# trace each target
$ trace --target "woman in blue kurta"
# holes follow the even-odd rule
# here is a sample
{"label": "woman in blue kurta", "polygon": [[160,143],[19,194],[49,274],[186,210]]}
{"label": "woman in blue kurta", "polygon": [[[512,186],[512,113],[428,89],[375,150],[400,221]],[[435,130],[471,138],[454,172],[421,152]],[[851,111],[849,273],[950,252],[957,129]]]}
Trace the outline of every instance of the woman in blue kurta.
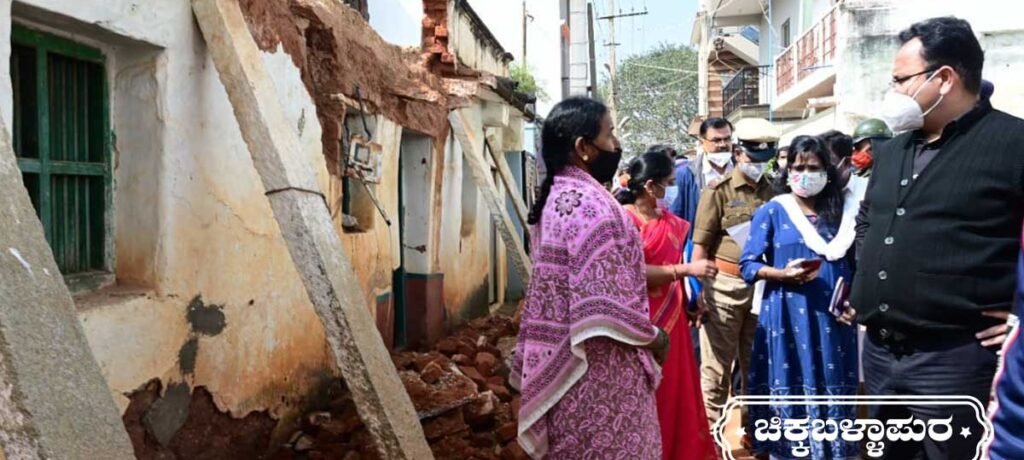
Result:
{"label": "woman in blue kurta", "polygon": [[[855,327],[839,323],[829,308],[838,279],[850,281],[854,271],[851,247],[854,239],[854,218],[857,206],[838,183],[836,170],[822,141],[816,137],[800,136],[791,143],[789,165],[780,172],[778,188],[784,193],[763,206],[755,213],[740,264],[743,277],[747,282],[766,281],[750,368],[748,388],[750,396],[789,395],[855,395],[858,387],[857,335]],[[806,458],[793,452],[802,450],[815,459],[857,458],[859,445],[841,440],[816,442],[810,439],[798,444],[783,439],[775,442],[756,440],[756,422],[773,418],[839,420],[856,418],[853,406],[827,405],[773,405],[750,406],[751,425],[746,431],[755,436],[754,452],[778,458]],[[801,260],[822,259],[821,268],[801,268]]]}

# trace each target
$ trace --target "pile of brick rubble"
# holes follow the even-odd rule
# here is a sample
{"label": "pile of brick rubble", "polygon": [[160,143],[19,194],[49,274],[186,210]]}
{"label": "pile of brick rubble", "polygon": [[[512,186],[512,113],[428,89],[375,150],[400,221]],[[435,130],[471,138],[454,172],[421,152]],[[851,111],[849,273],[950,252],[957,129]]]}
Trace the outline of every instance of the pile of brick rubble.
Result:
{"label": "pile of brick rubble", "polygon": [[[520,396],[508,384],[512,354],[518,329],[513,320],[506,316],[496,315],[471,321],[453,334],[441,340],[428,352],[401,352],[394,354],[392,358],[420,419],[426,437],[437,459],[515,460],[528,458],[516,441]],[[351,397],[346,391],[329,405],[329,410],[306,414],[302,422],[302,429],[293,435],[289,443],[290,448],[279,451],[275,458],[290,458],[368,460],[380,458],[372,447],[372,439],[360,420]]]}

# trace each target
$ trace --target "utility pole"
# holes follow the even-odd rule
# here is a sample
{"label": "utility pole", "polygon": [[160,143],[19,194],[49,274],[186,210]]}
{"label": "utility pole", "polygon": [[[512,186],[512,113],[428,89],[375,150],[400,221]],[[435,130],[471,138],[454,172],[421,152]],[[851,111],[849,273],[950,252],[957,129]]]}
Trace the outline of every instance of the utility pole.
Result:
{"label": "utility pole", "polygon": [[522,5],[522,36],[523,34],[522,43],[522,65],[524,70],[528,69],[527,64],[527,21],[528,15],[526,5],[526,0],[523,0]]}
{"label": "utility pole", "polygon": [[608,5],[610,16],[608,17],[609,31],[609,76],[610,92],[609,105],[610,113],[614,126],[617,126],[618,119],[616,105],[617,96],[616,73],[617,68],[616,49],[618,45],[615,41],[615,18],[614,14],[615,8],[615,0],[608,0]]}
{"label": "utility pole", "polygon": [[615,0],[608,0],[608,5],[609,15],[598,19],[608,20],[609,27],[608,30],[608,42],[605,46],[609,46],[609,61],[606,65],[609,72],[609,77],[610,97],[608,103],[609,111],[614,123],[618,123],[616,104],[617,96],[616,73],[617,65],[616,48],[620,43],[615,42],[615,29],[614,20],[621,17],[642,16],[647,14],[647,11],[637,12],[633,12],[622,14],[615,14]]}
{"label": "utility pole", "polygon": [[588,46],[590,67],[589,71],[590,75],[590,84],[589,93],[591,97],[598,98],[598,92],[596,59],[594,21],[594,7],[593,3],[588,3],[588,34],[589,42]]}

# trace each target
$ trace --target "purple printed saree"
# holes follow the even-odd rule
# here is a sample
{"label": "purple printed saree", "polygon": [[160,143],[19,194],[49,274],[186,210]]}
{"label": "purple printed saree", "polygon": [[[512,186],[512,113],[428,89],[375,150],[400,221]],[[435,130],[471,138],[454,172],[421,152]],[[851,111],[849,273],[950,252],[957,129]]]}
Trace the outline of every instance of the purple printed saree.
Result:
{"label": "purple printed saree", "polygon": [[638,231],[612,196],[586,172],[572,166],[556,177],[539,224],[532,229],[533,273],[524,308],[510,383],[522,391],[522,403],[519,416],[519,443],[532,458],[607,458],[660,459],[661,441],[654,393],[661,374],[649,351],[635,347],[654,341],[657,332],[650,320],[643,253]]}

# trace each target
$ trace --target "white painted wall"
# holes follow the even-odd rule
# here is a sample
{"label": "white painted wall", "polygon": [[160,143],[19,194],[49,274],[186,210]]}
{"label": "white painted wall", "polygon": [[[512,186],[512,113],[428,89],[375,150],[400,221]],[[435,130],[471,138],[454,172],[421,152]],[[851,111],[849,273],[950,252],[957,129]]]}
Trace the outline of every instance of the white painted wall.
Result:
{"label": "white painted wall", "polygon": [[466,66],[500,76],[509,76],[508,64],[503,60],[503,53],[509,50],[502,50],[492,46],[490,41],[486,41],[477,36],[474,30],[476,26],[470,15],[461,9],[456,8],[453,18],[449,18],[448,24],[449,30],[449,42],[460,62]]}
{"label": "white painted wall", "polygon": [[[555,102],[560,101],[561,91],[561,66],[559,2],[552,0],[526,0],[527,10],[535,19],[527,24],[527,62],[539,84],[552,97],[550,101],[538,101],[537,112],[546,115]],[[471,5],[506,50],[514,55],[517,63],[522,63],[522,1],[468,0]]]}
{"label": "white painted wall", "polygon": [[954,0],[914,0],[898,1],[856,0],[847,2],[846,9],[854,11],[854,15],[845,17],[841,26],[849,31],[840,43],[841,48],[835,95],[839,101],[836,128],[850,130],[862,119],[874,116],[888,86],[894,56],[899,46],[896,33],[916,22],[932,17],[951,15],[962,18],[970,22],[986,53],[986,62],[982,77],[993,82],[996,88],[992,101],[994,106],[1017,116],[1024,116],[1024,88],[1019,77],[1024,71],[1024,60],[1019,46],[1024,35],[1024,28],[1009,11],[1021,10],[1019,3],[1012,0],[988,0],[984,8]]}
{"label": "white painted wall", "polygon": [[[768,15],[762,15],[759,24],[760,36],[758,58],[761,65],[774,65],[775,58],[786,49],[784,45],[782,25],[788,20],[790,21],[790,44],[792,45],[800,35],[801,29],[800,0],[771,0],[770,5],[770,24]],[[769,103],[774,96],[775,80],[775,68],[769,68],[767,75],[763,75],[759,88],[759,95],[761,103]],[[827,3],[828,0],[817,0]]]}
{"label": "white painted wall", "polygon": [[[589,37],[587,5],[586,0],[570,0],[569,26],[570,32],[570,48],[569,52],[570,58],[569,79],[570,95],[587,95],[591,80],[589,49]],[[598,30],[595,25],[595,33]]]}
{"label": "white painted wall", "polygon": [[[801,25],[801,0],[773,0],[771,3],[771,12],[772,24],[776,39],[773,44],[776,50],[770,54],[772,58],[784,49],[782,37],[782,25],[787,19],[790,21],[791,33],[791,44],[796,42],[796,39],[802,34]],[[829,0],[817,0],[822,1],[826,2]]]}
{"label": "white painted wall", "polygon": [[423,0],[370,0],[368,4],[369,21],[371,26],[385,40],[396,45],[406,47],[419,47],[421,43],[421,24],[424,12],[423,11]]}
{"label": "white painted wall", "polygon": [[[441,271],[445,273],[444,302],[450,319],[455,319],[468,308],[480,308],[479,302],[473,302],[482,298],[486,302],[487,284],[491,268],[491,219],[486,205],[472,179],[465,177],[469,170],[464,165],[462,148],[453,136],[449,136],[445,150],[442,192],[440,259]],[[465,235],[461,234],[465,219],[473,220],[469,224],[473,231]],[[471,208],[464,212],[466,196],[473,196]]]}
{"label": "white painted wall", "polygon": [[433,217],[433,209],[428,200],[434,189],[434,154],[431,137],[405,134],[402,140],[401,162],[402,201],[404,208],[402,226],[404,247],[402,248],[405,268],[408,273],[421,274],[431,274],[430,252],[414,249],[421,246],[429,249]]}

